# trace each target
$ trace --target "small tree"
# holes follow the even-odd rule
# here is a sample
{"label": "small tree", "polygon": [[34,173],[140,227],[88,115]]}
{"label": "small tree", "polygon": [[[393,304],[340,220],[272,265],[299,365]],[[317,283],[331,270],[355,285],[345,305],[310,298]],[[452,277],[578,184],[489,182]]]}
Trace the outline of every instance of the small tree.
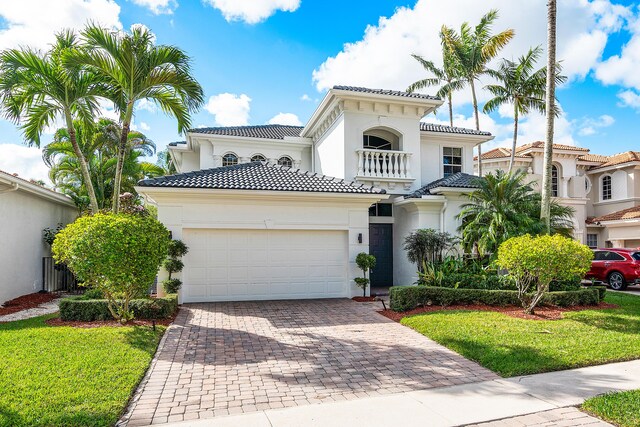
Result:
{"label": "small tree", "polygon": [[167,279],[163,281],[163,286],[166,293],[177,293],[182,284],[181,280],[176,278],[172,278],[172,274],[182,271],[184,264],[179,258],[180,258],[188,253],[188,247],[180,240],[172,240],[169,245],[168,252],[168,257],[164,262],[164,267],[167,271],[169,275]]}
{"label": "small tree", "polygon": [[456,238],[448,233],[444,232],[439,232],[433,229],[419,229],[410,233],[405,239],[403,249],[407,252],[407,256],[410,261],[416,264],[419,272],[423,273],[425,264],[437,263],[441,262],[446,252],[451,251],[457,242]]}
{"label": "small tree", "polygon": [[159,267],[166,256],[169,244],[169,231],[158,221],[148,216],[124,214],[97,214],[92,216],[81,217],[61,231],[57,236],[52,247],[53,256],[57,262],[64,262],[83,285],[92,287],[102,292],[108,301],[108,308],[114,318],[124,323],[134,318],[129,303],[133,299],[144,295],[155,278]]}
{"label": "small tree", "polygon": [[535,308],[540,302],[548,290],[552,281],[565,281],[584,276],[590,268],[593,252],[586,246],[572,239],[558,235],[533,237],[528,235],[511,238],[500,245],[496,262],[499,267],[508,270],[508,274],[515,280],[519,298],[527,314],[533,314]]}
{"label": "small tree", "polygon": [[357,285],[363,289],[363,296],[366,296],[366,288],[370,281],[367,277],[367,273],[376,266],[376,260],[375,256],[368,254],[364,252],[360,252],[356,257],[356,263],[363,272],[363,277],[358,277],[354,279]]}

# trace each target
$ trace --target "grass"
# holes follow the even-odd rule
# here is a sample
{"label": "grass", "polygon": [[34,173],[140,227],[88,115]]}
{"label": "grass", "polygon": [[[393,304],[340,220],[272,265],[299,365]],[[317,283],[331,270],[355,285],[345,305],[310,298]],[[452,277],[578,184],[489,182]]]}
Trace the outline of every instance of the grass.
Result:
{"label": "grass", "polygon": [[615,309],[581,311],[564,313],[564,319],[551,321],[517,319],[497,312],[459,311],[442,311],[416,315],[403,318],[401,323],[412,328],[460,354],[505,377],[560,370],[640,358],[640,297],[609,293],[605,300],[620,307]]}
{"label": "grass", "polygon": [[87,329],[47,326],[45,320],[55,316],[49,315],[22,321],[0,324],[0,409],[0,426],[109,426],[115,423],[124,409],[131,395],[147,369],[164,329],[159,327],[155,333],[149,327],[103,327]]}
{"label": "grass", "polygon": [[590,399],[583,404],[582,409],[604,420],[615,424],[622,427],[640,427],[640,390],[635,390],[608,394]]}

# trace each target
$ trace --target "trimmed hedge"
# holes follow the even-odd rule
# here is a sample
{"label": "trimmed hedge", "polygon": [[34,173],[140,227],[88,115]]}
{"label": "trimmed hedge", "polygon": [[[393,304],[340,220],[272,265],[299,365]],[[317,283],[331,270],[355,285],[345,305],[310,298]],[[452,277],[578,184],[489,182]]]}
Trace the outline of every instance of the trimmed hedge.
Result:
{"label": "trimmed hedge", "polygon": [[448,288],[467,289],[504,290],[515,290],[515,285],[509,277],[505,276],[500,276],[496,274],[483,274],[461,273],[451,273],[443,276],[438,284],[428,280],[422,279],[419,284],[426,286],[435,286]]}
{"label": "trimmed hedge", "polygon": [[[60,310],[60,318],[65,321],[83,321],[114,320],[109,310],[106,299],[87,299],[80,296],[66,298],[61,301],[59,306]],[[177,295],[173,294],[160,298],[155,298],[135,299],[130,301],[130,307],[136,319],[163,319],[171,317],[178,310],[178,302]],[[156,308],[152,307],[155,302]]]}
{"label": "trimmed hedge", "polygon": [[603,285],[590,285],[589,288],[598,290],[599,294],[599,297],[600,301],[603,301],[605,297],[607,289],[607,287]]}
{"label": "trimmed hedge", "polygon": [[[443,287],[420,286],[390,287],[390,309],[400,312],[410,310],[419,306],[429,304],[443,306],[456,304],[465,305],[479,303],[494,306],[522,305],[515,290],[456,289]],[[576,291],[548,292],[542,301],[543,304],[565,307],[579,305],[597,305],[600,301],[598,289],[581,289]]]}

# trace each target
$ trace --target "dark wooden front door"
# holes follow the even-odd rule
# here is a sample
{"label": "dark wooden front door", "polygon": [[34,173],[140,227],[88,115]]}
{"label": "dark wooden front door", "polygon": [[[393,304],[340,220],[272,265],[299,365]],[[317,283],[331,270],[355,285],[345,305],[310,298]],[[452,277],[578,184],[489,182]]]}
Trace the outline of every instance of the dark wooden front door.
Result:
{"label": "dark wooden front door", "polygon": [[371,272],[371,287],[388,287],[393,285],[393,224],[370,224],[369,235],[370,254],[376,256],[376,267]]}

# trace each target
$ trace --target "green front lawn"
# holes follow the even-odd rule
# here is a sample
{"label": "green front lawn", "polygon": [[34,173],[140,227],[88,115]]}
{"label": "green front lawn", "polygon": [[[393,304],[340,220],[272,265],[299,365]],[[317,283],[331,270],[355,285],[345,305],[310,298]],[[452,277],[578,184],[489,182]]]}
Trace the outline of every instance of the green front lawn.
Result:
{"label": "green front lawn", "polygon": [[517,319],[497,312],[459,311],[441,311],[402,318],[401,323],[414,329],[443,345],[505,377],[545,372],[640,358],[640,297],[608,293],[605,300],[620,307],[615,309],[581,311],[564,313],[564,319],[551,321]]}
{"label": "green front lawn", "polygon": [[595,415],[604,420],[615,424],[622,427],[640,427],[640,390],[612,393],[587,400],[581,408]]}
{"label": "green front lawn", "polygon": [[115,423],[124,409],[132,393],[149,365],[164,329],[159,327],[155,333],[149,327],[102,327],[87,329],[64,327],[52,327],[45,324],[45,320],[54,316],[50,315],[22,321],[0,324],[0,426],[109,426]]}

